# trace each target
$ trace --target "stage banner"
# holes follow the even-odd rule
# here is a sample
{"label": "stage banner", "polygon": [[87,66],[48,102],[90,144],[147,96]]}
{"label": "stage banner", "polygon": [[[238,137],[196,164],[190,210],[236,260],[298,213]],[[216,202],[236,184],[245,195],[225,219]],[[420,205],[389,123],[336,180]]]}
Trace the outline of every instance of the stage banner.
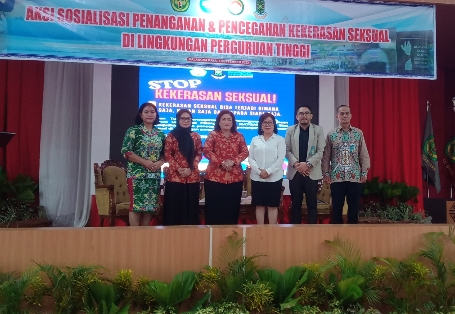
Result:
{"label": "stage banner", "polygon": [[435,7],[431,5],[356,1],[276,0],[98,0],[94,1],[76,0],[0,0],[0,58],[22,58],[173,66],[312,74],[388,77],[401,77],[435,79],[436,74],[435,45]]}

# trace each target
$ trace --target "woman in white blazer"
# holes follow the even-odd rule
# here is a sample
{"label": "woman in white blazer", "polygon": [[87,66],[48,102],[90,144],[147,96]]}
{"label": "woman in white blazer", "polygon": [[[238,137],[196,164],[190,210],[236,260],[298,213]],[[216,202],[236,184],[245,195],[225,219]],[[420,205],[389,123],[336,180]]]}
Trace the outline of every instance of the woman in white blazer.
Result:
{"label": "woman in white blazer", "polygon": [[277,127],[275,117],[270,113],[265,113],[260,116],[258,126],[258,135],[252,139],[249,150],[249,162],[251,169],[252,191],[252,204],[256,206],[256,218],[258,224],[264,224],[265,209],[267,206],[269,224],[277,224],[278,208],[280,202],[283,177],[283,166],[286,150],[285,139],[277,134]]}

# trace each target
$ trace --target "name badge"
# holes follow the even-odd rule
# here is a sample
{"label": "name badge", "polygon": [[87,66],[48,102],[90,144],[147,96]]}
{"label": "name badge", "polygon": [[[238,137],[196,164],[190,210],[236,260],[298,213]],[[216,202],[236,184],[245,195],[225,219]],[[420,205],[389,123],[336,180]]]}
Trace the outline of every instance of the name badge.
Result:
{"label": "name badge", "polygon": [[159,152],[160,150],[157,144],[155,143],[149,143],[148,146],[148,151],[149,159],[153,161],[157,161],[158,159]]}
{"label": "name badge", "polygon": [[312,146],[310,150],[310,153],[308,154],[313,155],[315,154],[315,146]]}

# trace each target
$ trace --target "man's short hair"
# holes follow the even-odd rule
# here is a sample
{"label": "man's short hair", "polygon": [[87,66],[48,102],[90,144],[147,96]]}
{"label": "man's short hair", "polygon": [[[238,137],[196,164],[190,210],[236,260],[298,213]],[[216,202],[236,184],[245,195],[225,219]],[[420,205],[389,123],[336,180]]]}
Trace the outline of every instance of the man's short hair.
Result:
{"label": "man's short hair", "polygon": [[299,110],[299,109],[304,107],[309,109],[310,113],[312,113],[312,108],[308,105],[307,105],[303,104],[305,105],[300,105],[296,110],[296,115],[297,113]]}
{"label": "man's short hair", "polygon": [[349,109],[351,108],[347,105],[341,105],[337,108],[337,112],[338,112],[340,108],[345,107],[349,108]]}

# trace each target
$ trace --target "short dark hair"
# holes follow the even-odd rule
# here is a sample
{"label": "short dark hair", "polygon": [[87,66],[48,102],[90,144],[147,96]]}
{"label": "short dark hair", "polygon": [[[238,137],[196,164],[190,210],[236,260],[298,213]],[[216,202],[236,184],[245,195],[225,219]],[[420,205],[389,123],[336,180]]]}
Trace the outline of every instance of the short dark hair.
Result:
{"label": "short dark hair", "polygon": [[299,110],[299,109],[304,107],[309,109],[310,113],[312,113],[312,109],[309,105],[303,104],[305,105],[299,105],[301,106],[297,107],[296,111],[296,115],[297,113]]}
{"label": "short dark hair", "polygon": [[139,108],[139,110],[135,118],[135,124],[138,125],[142,124],[143,122],[141,115],[145,107],[149,106],[153,107],[156,113],[156,118],[154,122],[153,121],[153,126],[154,126],[160,123],[159,120],[159,114],[158,112],[155,104],[151,102],[145,102],[147,103],[143,103]]}
{"label": "short dark hair", "polygon": [[261,135],[264,133],[261,128],[261,126],[264,120],[268,117],[272,118],[274,126],[274,133],[277,134],[278,132],[276,121],[275,117],[270,113],[264,113],[259,117],[258,130],[258,134]]}
{"label": "short dark hair", "polygon": [[228,114],[231,116],[233,125],[232,126],[230,131],[233,132],[237,132],[237,127],[236,120],[234,115],[231,111],[227,110],[221,110],[219,114],[217,115],[215,124],[214,129],[216,131],[220,131],[221,129],[220,125],[219,124],[222,116],[226,114]]}
{"label": "short dark hair", "polygon": [[338,112],[340,108],[345,107],[349,108],[350,111],[350,107],[347,105],[341,105],[337,108],[337,112]]}

